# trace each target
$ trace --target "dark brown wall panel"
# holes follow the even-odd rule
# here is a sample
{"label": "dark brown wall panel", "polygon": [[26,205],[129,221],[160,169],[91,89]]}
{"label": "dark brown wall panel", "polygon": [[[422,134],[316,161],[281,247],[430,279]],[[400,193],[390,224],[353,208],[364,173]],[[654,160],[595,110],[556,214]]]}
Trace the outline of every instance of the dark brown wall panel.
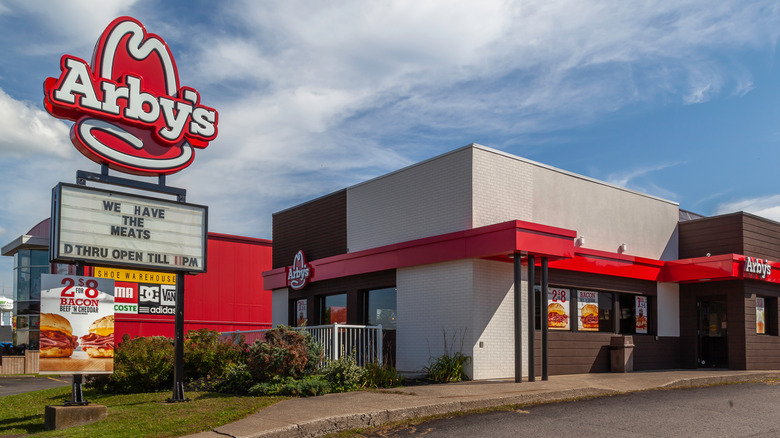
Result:
{"label": "dark brown wall panel", "polygon": [[[611,351],[609,346],[614,333],[583,333],[550,331],[548,337],[548,373],[552,375],[590,373],[597,372],[610,372],[610,365]],[[680,367],[680,338],[672,338],[662,337],[657,340],[652,335],[633,335],[634,345],[634,367],[635,371],[663,369],[674,369]],[[535,338],[535,367],[537,376],[541,376],[541,333],[537,331]]]}
{"label": "dark brown wall panel", "polygon": [[676,369],[681,368],[680,350],[681,344],[679,337],[659,337],[644,335],[635,335],[633,339],[635,344],[634,353],[634,371],[666,369]]}
{"label": "dark brown wall panel", "polygon": [[[754,370],[780,369],[780,337],[775,335],[761,335],[756,333],[756,313],[755,308],[756,296],[780,298],[780,285],[756,281],[746,281],[745,306],[745,324],[746,358],[747,369]],[[776,316],[780,310],[780,300],[774,300],[775,308],[773,312],[766,308],[767,315],[771,313],[773,317],[768,323],[778,325]],[[767,327],[768,333],[777,333],[777,327]]]}
{"label": "dark brown wall panel", "polygon": [[741,253],[743,245],[742,238],[742,217],[739,213],[679,222],[679,258],[705,257],[708,252],[712,255],[735,253]]}
{"label": "dark brown wall panel", "polygon": [[299,250],[303,250],[308,260],[314,260],[347,253],[346,196],[346,189],[334,193],[277,213],[273,214],[273,268],[277,268],[291,265],[295,255]]}
{"label": "dark brown wall panel", "polygon": [[742,254],[748,255],[761,258],[768,258],[774,260],[780,260],[780,224],[776,222],[756,216],[748,214],[743,214],[743,241],[744,241]]}
{"label": "dark brown wall panel", "polygon": [[[653,281],[642,280],[613,276],[601,275],[583,272],[549,269],[548,274],[549,278],[548,283],[555,286],[582,289],[592,289],[604,291],[631,292],[646,295],[653,296],[657,295],[657,283]],[[537,284],[541,283],[541,270],[538,268],[535,275]]]}
{"label": "dark brown wall panel", "polygon": [[748,255],[761,258],[780,259],[780,223],[743,212],[739,212],[725,215],[680,222],[679,227],[679,258],[705,257],[707,253],[713,255],[734,253]]}

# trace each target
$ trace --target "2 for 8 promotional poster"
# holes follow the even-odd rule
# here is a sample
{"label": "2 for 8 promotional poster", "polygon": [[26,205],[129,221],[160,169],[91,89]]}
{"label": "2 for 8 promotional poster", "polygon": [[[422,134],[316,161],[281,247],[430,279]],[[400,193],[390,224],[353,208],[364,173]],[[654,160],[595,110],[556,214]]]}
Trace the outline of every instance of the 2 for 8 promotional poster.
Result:
{"label": "2 for 8 promotional poster", "polygon": [[40,352],[39,370],[41,374],[105,374],[113,372],[114,328],[114,280],[81,276],[42,274],[41,279]]}

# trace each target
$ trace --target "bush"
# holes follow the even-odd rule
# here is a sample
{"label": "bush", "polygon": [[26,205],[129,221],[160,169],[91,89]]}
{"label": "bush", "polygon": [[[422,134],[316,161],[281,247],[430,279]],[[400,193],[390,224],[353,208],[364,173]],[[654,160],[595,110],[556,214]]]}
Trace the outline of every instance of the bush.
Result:
{"label": "bush", "polygon": [[232,364],[227,366],[223,378],[215,386],[215,390],[225,393],[240,394],[247,394],[249,389],[255,384],[255,382],[246,364],[242,363],[243,364]]}
{"label": "bush", "polygon": [[402,375],[393,367],[386,365],[381,365],[377,363],[369,363],[364,368],[364,381],[363,386],[369,388],[387,388],[401,386],[404,380]]}
{"label": "bush", "polygon": [[276,379],[272,382],[266,382],[254,385],[248,391],[249,395],[256,396],[296,396],[301,397],[314,396],[326,394],[330,392],[330,385],[323,377],[314,375],[299,379],[294,379],[290,377],[282,379]]}
{"label": "bush", "polygon": [[89,376],[85,383],[102,392],[129,393],[149,392],[167,389],[171,389],[173,385],[174,359],[174,345],[171,339],[159,336],[130,338],[125,333],[121,343],[117,344],[114,351],[114,374]]}
{"label": "bush", "polygon": [[240,339],[221,340],[219,332],[214,330],[201,329],[199,330],[192,330],[187,333],[184,344],[184,359],[185,379],[190,382],[200,379],[210,380],[223,377],[225,371],[229,366],[246,362],[247,348]]}
{"label": "bush", "polygon": [[451,382],[458,382],[462,380],[469,380],[465,372],[465,366],[472,358],[459,352],[451,354],[445,354],[431,361],[428,366],[423,369],[426,373],[426,377],[431,380],[442,383]]}
{"label": "bush", "polygon": [[322,356],[322,348],[311,337],[308,333],[295,331],[284,326],[280,326],[266,332],[264,341],[257,341],[249,349],[247,364],[249,371],[255,380],[259,382],[268,382],[276,378],[292,377],[296,379],[314,372]]}
{"label": "bush", "polygon": [[330,360],[322,370],[323,376],[331,385],[332,390],[336,392],[342,392],[360,389],[364,381],[365,370],[358,365],[353,354],[342,357],[336,360]]}

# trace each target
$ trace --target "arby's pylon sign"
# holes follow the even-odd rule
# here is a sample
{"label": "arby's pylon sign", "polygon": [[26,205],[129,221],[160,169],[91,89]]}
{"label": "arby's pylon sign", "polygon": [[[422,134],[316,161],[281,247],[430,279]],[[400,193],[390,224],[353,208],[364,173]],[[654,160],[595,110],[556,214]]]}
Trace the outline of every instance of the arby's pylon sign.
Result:
{"label": "arby's pylon sign", "polygon": [[94,51],[91,66],[82,59],[69,55],[62,56],[60,64],[61,73],[58,78],[47,78],[44,83],[44,106],[51,116],[76,121],[71,131],[71,140],[79,151],[92,160],[124,173],[150,176],[172,174],[189,166],[194,158],[194,148],[205,148],[217,135],[218,114],[215,109],[201,105],[199,93],[194,88],[180,86],[176,65],[167,44],[158,36],[147,32],[141,23],[130,17],[121,17],[111,22],[99,39]]}

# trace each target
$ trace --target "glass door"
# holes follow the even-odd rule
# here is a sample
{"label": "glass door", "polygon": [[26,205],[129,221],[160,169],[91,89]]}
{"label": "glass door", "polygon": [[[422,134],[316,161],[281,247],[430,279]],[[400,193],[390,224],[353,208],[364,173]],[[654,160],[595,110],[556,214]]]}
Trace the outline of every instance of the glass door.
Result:
{"label": "glass door", "polygon": [[712,368],[728,368],[727,331],[727,307],[725,298],[700,298],[698,301],[699,321],[698,332],[698,366]]}

